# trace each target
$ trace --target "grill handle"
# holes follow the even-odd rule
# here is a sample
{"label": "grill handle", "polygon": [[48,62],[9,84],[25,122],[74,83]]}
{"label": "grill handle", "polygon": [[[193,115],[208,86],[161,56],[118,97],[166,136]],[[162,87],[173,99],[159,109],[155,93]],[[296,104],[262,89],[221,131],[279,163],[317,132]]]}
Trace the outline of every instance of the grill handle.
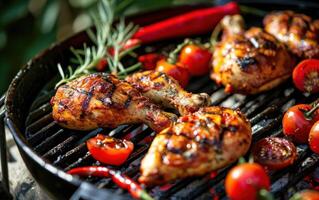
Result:
{"label": "grill handle", "polygon": [[[1,96],[0,101],[0,147],[1,165],[2,179],[0,182],[2,181],[3,188],[6,196],[11,199],[9,183],[8,167],[7,158],[7,153],[6,138],[4,121],[5,115],[4,100],[5,102],[5,94]],[[1,192],[0,193],[2,196]]]}
{"label": "grill handle", "polygon": [[98,189],[94,186],[91,184],[86,182],[82,182],[80,186],[74,193],[71,197],[70,200],[102,200],[106,199],[119,200],[126,200],[130,198],[125,198],[125,196],[123,196],[114,192],[113,190],[99,189]]}

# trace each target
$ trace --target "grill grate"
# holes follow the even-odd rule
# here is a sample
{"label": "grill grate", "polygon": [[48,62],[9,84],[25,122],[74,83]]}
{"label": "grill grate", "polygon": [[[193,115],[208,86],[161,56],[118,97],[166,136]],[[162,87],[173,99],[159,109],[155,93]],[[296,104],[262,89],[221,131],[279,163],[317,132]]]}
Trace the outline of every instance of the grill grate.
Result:
{"label": "grill grate", "polygon": [[[52,90],[38,97],[32,106],[31,111],[26,121],[26,136],[29,142],[34,148],[35,151],[52,164],[63,170],[68,170],[75,167],[89,165],[99,165],[100,163],[92,158],[85,145],[85,140],[101,132],[108,133],[114,137],[130,139],[134,144],[136,148],[126,163],[120,167],[110,167],[121,171],[136,180],[139,175],[139,168],[140,162],[150,146],[150,142],[155,135],[151,129],[144,125],[123,125],[113,130],[100,128],[90,132],[82,132],[63,129],[53,121],[51,114],[51,107],[48,102],[53,93]],[[218,87],[207,77],[194,80],[187,90],[194,92],[206,92],[211,95],[211,104],[231,107],[235,109],[239,109],[246,114],[252,124],[253,134],[253,142],[270,135],[277,135],[282,136],[281,125],[282,113],[290,106],[298,102],[304,102],[308,103],[315,100],[314,96],[306,97],[296,91],[291,86],[291,80],[272,91],[260,95],[252,96],[246,96],[235,94],[225,94],[222,88]],[[215,191],[220,198],[225,198],[225,192],[223,186],[224,178],[232,165],[218,171],[215,177],[211,178],[209,173],[203,177],[194,177],[176,181],[175,183],[166,185],[161,187],[153,187],[147,188],[150,194],[160,199],[211,199],[211,191]],[[314,169],[319,160],[319,156],[310,152],[309,148],[305,145],[298,145],[298,161],[292,166],[277,172],[270,172],[272,183],[271,191],[278,197],[284,195],[288,189],[299,181]],[[97,178],[88,178],[84,180],[93,183],[96,187],[113,189],[117,192],[127,194],[122,190],[118,188],[107,178],[103,179]]]}

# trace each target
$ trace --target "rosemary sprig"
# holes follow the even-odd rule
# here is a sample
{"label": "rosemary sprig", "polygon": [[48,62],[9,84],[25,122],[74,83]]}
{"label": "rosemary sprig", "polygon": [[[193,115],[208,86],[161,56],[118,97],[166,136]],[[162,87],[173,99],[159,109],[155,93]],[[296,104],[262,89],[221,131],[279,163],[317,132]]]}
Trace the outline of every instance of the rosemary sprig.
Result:
{"label": "rosemary sprig", "polygon": [[127,74],[125,69],[124,67],[120,61],[121,58],[127,54],[132,50],[131,48],[124,51],[120,52],[123,48],[123,46],[133,35],[136,32],[138,28],[139,27],[135,26],[131,23],[126,26],[123,18],[121,18],[120,21],[116,27],[112,32],[108,41],[109,42],[109,46],[113,49],[113,55],[108,55],[108,62],[109,66],[112,70],[110,71],[114,74],[118,74],[116,73],[121,72]]}
{"label": "rosemary sprig", "polygon": [[[122,57],[131,53],[135,47],[129,48],[122,51],[125,44],[133,35],[137,30],[138,27],[131,24],[126,25],[124,19],[121,19],[119,23],[113,28],[112,25],[115,15],[114,11],[115,9],[115,0],[102,0],[98,5],[97,10],[91,14],[96,30],[94,33],[92,29],[90,29],[86,32],[95,45],[88,47],[85,43],[83,49],[77,49],[71,48],[72,53],[75,55],[70,61],[77,64],[77,68],[73,71],[71,66],[68,66],[68,75],[64,72],[60,64],[57,66],[62,79],[56,84],[56,88],[59,86],[77,78],[83,75],[92,73],[95,67],[102,58],[107,59],[109,73],[116,74],[120,73],[121,76],[125,75],[132,70],[132,67],[136,69],[138,65],[137,64],[126,69],[120,61]],[[112,50],[112,56],[109,51],[109,50]]]}

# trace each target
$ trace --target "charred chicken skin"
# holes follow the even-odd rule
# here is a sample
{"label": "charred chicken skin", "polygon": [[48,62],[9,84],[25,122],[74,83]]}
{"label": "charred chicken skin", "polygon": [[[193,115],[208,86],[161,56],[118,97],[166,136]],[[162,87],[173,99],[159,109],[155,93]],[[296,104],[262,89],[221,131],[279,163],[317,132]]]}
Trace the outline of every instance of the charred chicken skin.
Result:
{"label": "charred chicken skin", "polygon": [[139,179],[140,182],[148,185],[154,185],[166,183],[177,179],[192,176],[204,175],[209,172],[223,167],[235,161],[247,152],[251,143],[252,133],[250,124],[243,114],[238,111],[221,107],[205,107],[192,114],[180,117],[178,121],[173,125],[157,134],[148,152],[142,161],[141,166],[141,176]]}
{"label": "charred chicken skin", "polygon": [[174,108],[178,110],[181,115],[197,111],[201,107],[208,106],[209,102],[209,95],[205,93],[195,94],[190,93],[185,91],[174,79],[164,73],[160,72],[152,71],[144,71],[135,73],[125,79],[130,83],[144,95],[150,99],[155,103],[164,106],[162,107]]}
{"label": "charred chicken skin", "polygon": [[237,15],[233,16],[226,16],[221,22],[224,32],[222,39],[215,47],[213,58],[213,68],[211,78],[219,84],[225,85],[225,92],[236,92],[246,94],[256,94],[273,88],[289,78],[293,69],[295,63],[293,58],[286,49],[284,45],[277,41],[275,37],[265,32],[261,29],[255,27],[251,28],[246,32],[243,27],[244,22],[241,16]]}
{"label": "charred chicken skin", "polygon": [[264,22],[265,30],[269,33],[273,35],[280,41],[287,45],[290,50],[296,55],[301,58],[319,58],[319,20],[312,20],[312,18],[306,15],[293,12],[294,11],[277,11],[269,14],[264,18]]}
{"label": "charred chicken skin", "polygon": [[170,113],[163,112],[158,106],[150,102],[150,100],[125,81],[121,81],[112,75],[102,74],[90,74],[92,75],[83,76],[59,87],[51,102],[53,109],[52,116],[61,126],[72,129],[81,130],[89,130],[101,127],[115,127],[123,124],[140,123],[144,123],[148,125],[157,132],[169,126],[176,116]]}
{"label": "charred chicken skin", "polygon": [[206,93],[194,94],[187,92],[172,78],[164,73],[160,72],[152,71],[144,71],[135,73],[125,79],[130,83],[136,88],[144,95],[150,99],[154,102],[168,108],[174,108],[178,110],[181,115],[197,111],[201,107],[208,106],[209,102],[209,97]]}

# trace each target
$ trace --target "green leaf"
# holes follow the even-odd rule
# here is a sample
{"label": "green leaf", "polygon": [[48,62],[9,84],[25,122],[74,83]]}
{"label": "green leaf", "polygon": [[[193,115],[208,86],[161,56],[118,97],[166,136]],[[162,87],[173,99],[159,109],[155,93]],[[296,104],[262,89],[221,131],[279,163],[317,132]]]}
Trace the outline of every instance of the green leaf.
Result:
{"label": "green leaf", "polygon": [[5,8],[6,9],[1,9],[0,20],[0,27],[3,27],[11,23],[16,20],[21,18],[27,15],[28,11],[28,1],[22,0],[19,1],[14,3],[13,3]]}
{"label": "green leaf", "polygon": [[1,31],[0,29],[0,49],[4,48],[7,42],[7,35],[5,31]]}
{"label": "green leaf", "polygon": [[25,50],[25,52],[23,56],[23,62],[25,62],[36,55],[37,54],[44,49],[48,47],[51,43],[55,41],[55,37],[56,35],[55,31],[54,31],[44,34],[38,34],[37,37],[32,39],[33,40],[32,42],[28,44],[28,46],[24,48]]}
{"label": "green leaf", "polygon": [[69,0],[69,2],[71,5],[72,6],[76,8],[87,8],[91,6],[97,2],[97,0]]}
{"label": "green leaf", "polygon": [[56,24],[58,18],[59,10],[60,9],[58,1],[50,1],[45,10],[44,11],[42,19],[43,19],[41,25],[41,30],[43,33],[47,33],[53,30],[53,29]]}

